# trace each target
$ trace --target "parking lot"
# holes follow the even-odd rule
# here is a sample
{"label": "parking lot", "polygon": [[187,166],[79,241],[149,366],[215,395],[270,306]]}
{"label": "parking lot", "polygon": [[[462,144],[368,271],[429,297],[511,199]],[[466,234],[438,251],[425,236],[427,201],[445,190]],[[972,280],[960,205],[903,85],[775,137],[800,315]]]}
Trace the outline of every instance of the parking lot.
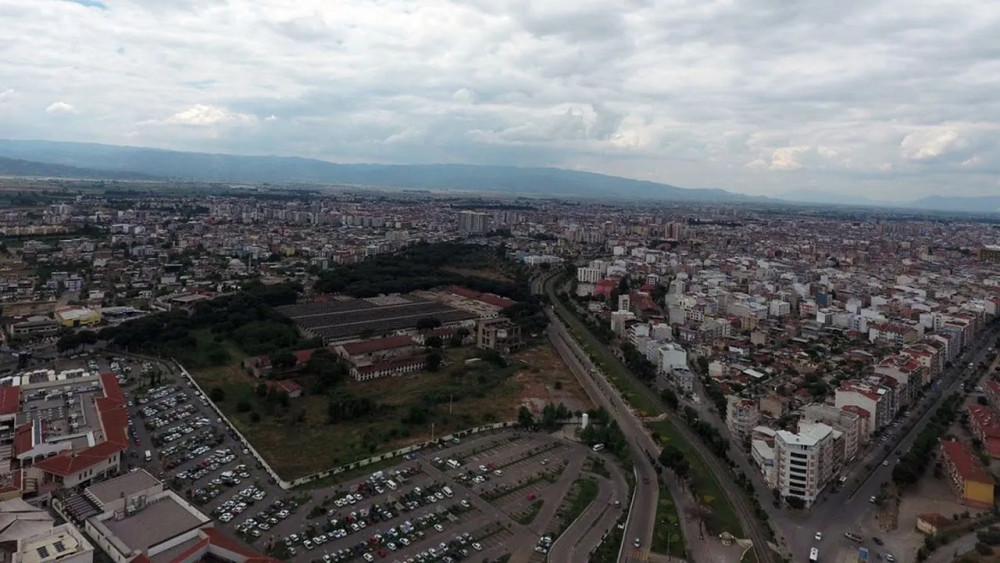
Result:
{"label": "parking lot", "polygon": [[[273,492],[265,486],[253,495],[254,486],[216,482],[218,492],[202,507],[245,540],[279,557],[300,561],[488,561],[516,551],[524,551],[540,561],[552,544],[559,503],[593,452],[581,445],[558,441],[543,434],[518,434],[507,431],[477,436],[449,446],[406,456],[398,465],[329,488],[305,492]],[[208,487],[202,485],[192,492],[197,499]],[[614,510],[624,510],[617,502]],[[226,469],[219,463],[219,473]]]}
{"label": "parking lot", "polygon": [[[501,431],[482,434],[406,456],[396,465],[322,489],[283,491],[212,409],[211,403],[180,375],[151,390],[126,390],[132,421],[130,427],[133,448],[128,460],[129,467],[144,467],[216,520],[217,525],[260,550],[295,562],[368,561],[491,561],[508,554],[521,553],[535,561],[542,561],[565,525],[559,511],[561,501],[582,473],[592,478],[605,479],[586,472],[589,458],[601,457],[584,446],[542,434]],[[610,511],[623,512],[628,502],[626,490],[607,501]],[[617,474],[619,470],[610,460],[605,465]]]}

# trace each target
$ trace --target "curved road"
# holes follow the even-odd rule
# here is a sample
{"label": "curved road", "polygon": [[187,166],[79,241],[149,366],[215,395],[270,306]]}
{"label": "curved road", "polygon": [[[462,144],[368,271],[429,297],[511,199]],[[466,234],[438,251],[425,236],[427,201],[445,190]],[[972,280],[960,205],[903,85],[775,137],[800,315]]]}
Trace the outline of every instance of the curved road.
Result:
{"label": "curved road", "polygon": [[[559,537],[550,551],[549,561],[555,563],[575,563],[589,560],[589,556],[599,545],[605,533],[614,526],[628,501],[628,484],[618,470],[612,470],[613,479],[609,479],[599,476],[594,476],[599,488],[596,498]],[[613,507],[614,500],[622,501],[622,507]]]}
{"label": "curved road", "polygon": [[[744,491],[736,485],[727,466],[711,453],[698,437],[693,434],[683,421],[663,405],[662,400],[650,389],[642,383],[636,387],[662,409],[683,439],[690,444],[716,478],[723,491],[731,502],[745,532],[753,543],[753,549],[760,563],[776,561],[775,553],[767,546],[767,537],[758,519],[746,500]],[[659,448],[642,424],[627,406],[617,391],[592,364],[586,354],[567,331],[561,319],[548,307],[546,313],[550,321],[550,329],[556,331],[574,350],[574,357],[593,369],[602,390],[609,391],[622,410],[610,410],[635,448],[658,453]],[[554,275],[545,280],[544,287],[551,303],[561,306],[555,293],[552,282],[556,276]],[[637,461],[637,469],[642,462],[649,465],[653,480],[658,478],[646,455],[639,455]],[[655,518],[656,498],[653,498],[649,527],[650,532]],[[649,536],[639,536],[647,547]],[[634,518],[646,524],[646,517]],[[642,514],[637,505],[637,514]],[[626,534],[626,539],[633,537]]]}

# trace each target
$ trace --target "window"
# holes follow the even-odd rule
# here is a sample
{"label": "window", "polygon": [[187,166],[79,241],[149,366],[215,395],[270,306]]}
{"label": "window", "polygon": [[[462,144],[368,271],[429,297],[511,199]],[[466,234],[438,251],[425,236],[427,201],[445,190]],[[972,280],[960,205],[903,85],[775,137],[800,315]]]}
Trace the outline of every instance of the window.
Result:
{"label": "window", "polygon": [[66,550],[65,546],[61,540],[56,540],[58,541],[54,542],[53,546],[57,552],[57,553],[61,553]]}
{"label": "window", "polygon": [[40,557],[40,558],[44,559],[49,557],[49,553],[47,547],[43,546],[38,548],[37,547],[37,551]]}

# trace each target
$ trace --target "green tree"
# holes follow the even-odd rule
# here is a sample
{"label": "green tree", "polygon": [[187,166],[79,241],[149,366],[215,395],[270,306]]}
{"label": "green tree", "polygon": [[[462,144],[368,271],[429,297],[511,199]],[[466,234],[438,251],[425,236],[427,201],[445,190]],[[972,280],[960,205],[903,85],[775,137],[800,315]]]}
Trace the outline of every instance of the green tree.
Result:
{"label": "green tree", "polygon": [[438,350],[432,350],[427,356],[426,362],[428,371],[435,372],[439,370],[442,362],[442,353]]}
{"label": "green tree", "polygon": [[522,405],[518,412],[518,423],[521,427],[526,428],[534,427],[535,421],[534,417],[531,412],[527,407]]}
{"label": "green tree", "polygon": [[426,346],[432,348],[436,348],[438,349],[442,347],[442,340],[440,336],[435,335],[428,337],[425,341]]}
{"label": "green tree", "polygon": [[270,359],[272,367],[277,370],[282,370],[289,369],[295,366],[297,362],[296,356],[290,350],[282,350],[271,355]]}
{"label": "green tree", "polygon": [[210,389],[209,397],[212,401],[216,403],[224,401],[225,397],[225,391],[220,387],[217,386]]}

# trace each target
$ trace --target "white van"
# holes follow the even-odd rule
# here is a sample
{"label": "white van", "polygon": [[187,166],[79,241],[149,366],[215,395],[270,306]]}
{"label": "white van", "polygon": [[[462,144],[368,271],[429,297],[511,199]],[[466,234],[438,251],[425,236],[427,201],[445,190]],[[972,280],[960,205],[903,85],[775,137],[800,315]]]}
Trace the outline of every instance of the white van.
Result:
{"label": "white van", "polygon": [[594,452],[599,452],[603,450],[604,448],[604,444],[595,444],[592,448]]}
{"label": "white van", "polygon": [[452,469],[456,469],[460,467],[461,464],[457,461],[453,459],[449,459],[447,462],[448,466],[452,468]]}
{"label": "white van", "polygon": [[150,450],[146,450],[144,453],[144,458],[146,462],[150,462],[152,459],[152,455]]}
{"label": "white van", "polygon": [[447,486],[442,487],[442,491],[446,497],[450,498],[453,497],[453,491]]}

